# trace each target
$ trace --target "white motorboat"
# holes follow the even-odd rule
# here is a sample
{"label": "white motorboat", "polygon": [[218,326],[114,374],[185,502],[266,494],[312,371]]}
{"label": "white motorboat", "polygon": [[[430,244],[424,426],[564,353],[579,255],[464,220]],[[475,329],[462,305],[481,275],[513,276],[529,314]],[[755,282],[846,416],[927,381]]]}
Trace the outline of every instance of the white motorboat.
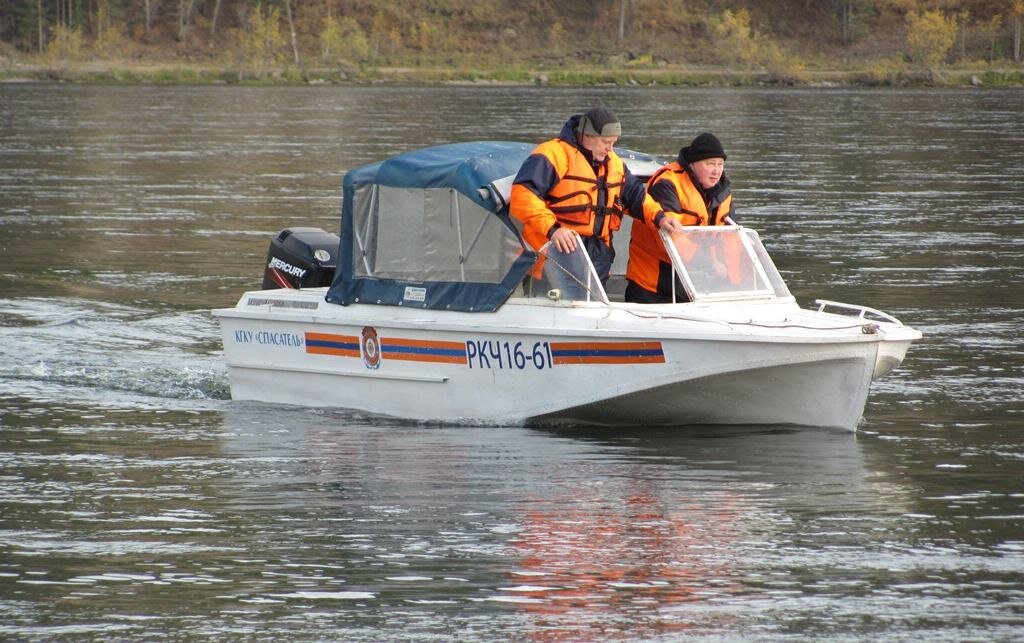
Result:
{"label": "white motorboat", "polygon": [[[341,237],[306,228],[283,231],[272,243],[263,290],[246,292],[234,308],[218,309],[233,399],[344,408],[424,421],[506,424],[680,425],[685,424],[787,424],[855,428],[862,415],[871,382],[899,365],[919,332],[880,310],[822,300],[812,309],[802,309],[787,288],[755,231],[739,226],[694,227],[664,240],[687,302],[667,304],[629,304],[604,290],[585,252],[563,254],[549,247],[531,252],[508,213],[507,196],[512,177],[533,146],[517,143],[482,142],[456,144],[415,151],[351,171],[345,176]],[[623,152],[631,168],[650,166],[654,159]],[[545,261],[543,280],[524,280],[537,259]]]}

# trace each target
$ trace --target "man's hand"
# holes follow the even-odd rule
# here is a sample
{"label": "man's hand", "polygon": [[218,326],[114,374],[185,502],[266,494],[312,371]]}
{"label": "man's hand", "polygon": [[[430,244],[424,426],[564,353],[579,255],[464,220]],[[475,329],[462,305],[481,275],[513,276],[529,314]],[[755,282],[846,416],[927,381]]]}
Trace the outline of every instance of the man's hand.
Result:
{"label": "man's hand", "polygon": [[576,247],[576,234],[570,229],[560,227],[552,233],[550,240],[556,249],[563,253],[569,253],[574,251]]}
{"label": "man's hand", "polygon": [[660,229],[664,230],[670,234],[678,232],[682,232],[684,225],[672,216],[664,216],[659,225]]}

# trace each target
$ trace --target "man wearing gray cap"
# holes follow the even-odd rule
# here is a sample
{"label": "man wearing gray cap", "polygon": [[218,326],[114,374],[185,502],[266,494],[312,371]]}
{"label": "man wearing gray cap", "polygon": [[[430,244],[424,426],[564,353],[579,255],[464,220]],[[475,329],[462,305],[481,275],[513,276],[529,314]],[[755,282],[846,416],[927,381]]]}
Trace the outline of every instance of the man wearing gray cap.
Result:
{"label": "man wearing gray cap", "polygon": [[[514,180],[510,202],[510,214],[522,223],[524,239],[536,250],[549,240],[561,252],[573,252],[576,244],[574,232],[579,234],[602,283],[607,282],[614,256],[611,243],[613,233],[620,228],[622,217],[627,214],[652,227],[672,231],[683,226],[675,219],[664,215],[662,207],[648,195],[643,181],[631,174],[613,148],[621,133],[621,124],[610,110],[600,107],[570,117],[556,138],[540,144],[524,162]],[[539,261],[533,277],[540,277]]]}

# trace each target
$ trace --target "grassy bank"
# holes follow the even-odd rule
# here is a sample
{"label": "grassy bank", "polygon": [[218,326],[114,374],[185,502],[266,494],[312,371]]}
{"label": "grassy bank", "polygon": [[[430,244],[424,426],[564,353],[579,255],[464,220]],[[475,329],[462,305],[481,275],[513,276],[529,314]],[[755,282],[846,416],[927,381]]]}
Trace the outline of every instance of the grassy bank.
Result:
{"label": "grassy bank", "polygon": [[271,69],[247,69],[211,64],[104,62],[83,62],[48,64],[0,59],[0,82],[60,82],[94,84],[236,84],[259,85],[348,84],[474,84],[530,84],[560,86],[707,86],[735,87],[754,86],[868,86],[933,87],[937,86],[1024,87],[1024,68],[950,68],[924,69],[878,65],[864,69],[776,71],[663,66],[656,68],[605,68],[581,66],[542,70],[514,67],[485,68],[465,67],[381,67],[337,68],[284,66]]}

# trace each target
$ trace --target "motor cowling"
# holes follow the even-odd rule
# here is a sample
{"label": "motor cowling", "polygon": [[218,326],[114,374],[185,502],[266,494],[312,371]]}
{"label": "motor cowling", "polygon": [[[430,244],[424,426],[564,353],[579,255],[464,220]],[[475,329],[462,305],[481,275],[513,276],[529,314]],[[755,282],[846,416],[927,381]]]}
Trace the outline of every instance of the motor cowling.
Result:
{"label": "motor cowling", "polygon": [[305,227],[295,227],[282,230],[272,239],[266,258],[262,289],[295,288],[309,288],[331,285],[337,265],[337,254],[340,243],[340,236],[325,231],[319,228]]}

